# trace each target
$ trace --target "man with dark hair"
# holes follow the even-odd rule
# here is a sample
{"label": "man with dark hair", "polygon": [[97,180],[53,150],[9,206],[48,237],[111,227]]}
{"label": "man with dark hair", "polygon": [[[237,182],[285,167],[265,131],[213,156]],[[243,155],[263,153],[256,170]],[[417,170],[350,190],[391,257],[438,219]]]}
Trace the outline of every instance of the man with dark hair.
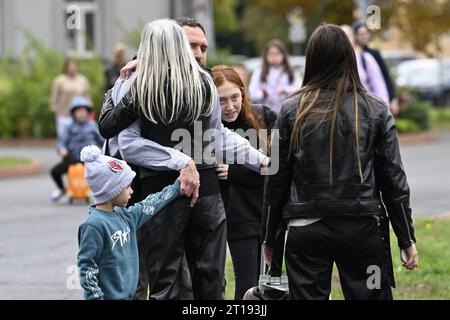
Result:
{"label": "man with dark hair", "polygon": [[[119,138],[114,137],[112,143],[126,161],[142,167],[143,172],[167,170],[180,172],[181,194],[192,198],[190,205],[193,215],[186,228],[186,234],[174,230],[184,230],[185,226],[179,220],[181,207],[166,213],[165,219],[156,217],[151,223],[144,226],[139,238],[140,260],[140,279],[139,286],[135,299],[146,299],[148,286],[151,299],[224,299],[224,268],[226,251],[226,232],[225,213],[219,188],[215,188],[217,181],[202,180],[200,189],[199,173],[193,160],[187,155],[175,149],[141,137],[140,124],[136,122],[121,133]],[[129,80],[120,79],[112,90],[106,95],[99,123],[101,133],[108,137],[112,136],[111,131],[122,104],[121,99],[127,92],[134,79],[132,73],[137,64],[136,60],[127,64],[121,73]],[[223,150],[235,150],[235,156],[239,153],[246,155],[248,159],[257,159],[257,163],[251,166],[256,172],[262,165],[266,165],[268,159],[251,147],[247,140],[225,129],[221,123],[219,102],[217,101],[208,127],[220,130],[221,139],[224,141]],[[200,65],[205,65],[208,45],[204,29],[197,21],[189,18],[178,18],[174,20],[181,26],[187,37],[195,57]],[[140,189],[140,198],[150,191],[152,182],[147,174],[146,187]],[[195,206],[197,198],[200,204]],[[186,260],[190,268],[186,267]]]}

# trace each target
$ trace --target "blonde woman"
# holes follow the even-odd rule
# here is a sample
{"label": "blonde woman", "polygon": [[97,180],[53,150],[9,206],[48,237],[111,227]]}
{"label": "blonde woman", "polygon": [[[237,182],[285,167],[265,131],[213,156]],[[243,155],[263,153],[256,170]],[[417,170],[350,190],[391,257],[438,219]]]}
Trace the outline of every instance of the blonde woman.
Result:
{"label": "blonde woman", "polygon": [[[143,139],[159,145],[158,150],[169,150],[172,155],[174,146],[179,142],[171,139],[172,133],[178,129],[189,132],[193,138],[190,150],[184,149],[182,155],[195,160],[196,178],[201,186],[193,191],[192,200],[184,198],[174,202],[168,210],[165,218],[154,220],[151,226],[146,226],[140,241],[141,260],[145,255],[145,268],[148,278],[150,294],[152,299],[179,299],[188,297],[189,289],[193,292],[193,299],[222,299],[224,292],[223,282],[226,247],[226,230],[225,213],[215,172],[216,162],[206,153],[204,158],[197,150],[203,151],[209,143],[194,134],[194,123],[201,124],[202,134],[210,128],[220,129],[220,110],[217,93],[210,72],[197,63],[184,31],[172,20],[157,20],[147,25],[142,34],[141,44],[139,49],[137,70],[123,85],[130,84],[130,90],[116,106],[111,106],[111,99],[106,98],[104,108],[100,120],[100,131],[107,138],[113,137],[139,118],[138,130]],[[179,162],[180,156],[154,160],[155,156],[164,154],[147,151],[156,149],[146,145],[141,148],[135,164],[143,167],[138,174],[142,198],[170,179],[178,177],[180,172],[171,168],[171,163]],[[192,279],[188,284],[179,282],[181,278],[185,279],[182,266],[184,256],[186,257]],[[238,136],[247,143],[241,147],[253,153],[257,151],[247,147],[248,141]],[[164,163],[151,168],[147,163]],[[196,26],[189,26],[189,31],[198,31]],[[185,193],[182,182],[181,194]],[[260,155],[259,164],[265,156]],[[180,180],[184,180],[181,173]]]}

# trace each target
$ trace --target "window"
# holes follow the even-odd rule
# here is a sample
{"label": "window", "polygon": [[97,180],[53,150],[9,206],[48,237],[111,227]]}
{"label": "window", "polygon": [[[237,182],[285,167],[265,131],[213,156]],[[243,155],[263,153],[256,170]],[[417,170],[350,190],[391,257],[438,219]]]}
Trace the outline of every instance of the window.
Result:
{"label": "window", "polygon": [[69,43],[69,54],[84,57],[89,57],[93,56],[96,46],[96,22],[98,7],[94,0],[83,0],[79,1],[71,0],[66,2],[65,19],[66,24],[67,36],[66,36]]}

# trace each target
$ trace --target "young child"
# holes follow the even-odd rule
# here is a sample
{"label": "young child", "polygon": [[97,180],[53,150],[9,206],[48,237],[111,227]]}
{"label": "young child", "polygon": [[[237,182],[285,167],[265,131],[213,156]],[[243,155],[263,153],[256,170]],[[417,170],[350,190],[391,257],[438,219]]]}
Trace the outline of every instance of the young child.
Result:
{"label": "young child", "polygon": [[180,183],[178,179],[171,185],[166,187],[160,192],[150,195],[144,200],[127,209],[125,208],[133,192],[130,185],[136,174],[125,162],[114,158],[102,155],[100,149],[95,146],[87,146],[81,150],[81,159],[85,164],[85,177],[94,196],[94,205],[90,207],[89,215],[85,221],[80,225],[78,234],[79,250],[77,262],[80,273],[80,281],[86,299],[131,299],[135,292],[138,280],[139,270],[138,249],[136,235],[136,230],[171,202],[179,197]]}
{"label": "young child", "polygon": [[66,174],[70,165],[80,161],[80,152],[83,147],[94,144],[101,146],[104,140],[99,133],[96,122],[90,119],[90,115],[92,111],[92,105],[85,97],[77,96],[72,101],[70,110],[73,120],[71,124],[65,128],[58,142],[57,147],[58,153],[62,156],[62,161],[56,165],[51,170],[51,175],[58,189],[53,192],[50,197],[52,201],[58,201],[66,192],[62,178],[64,174]]}

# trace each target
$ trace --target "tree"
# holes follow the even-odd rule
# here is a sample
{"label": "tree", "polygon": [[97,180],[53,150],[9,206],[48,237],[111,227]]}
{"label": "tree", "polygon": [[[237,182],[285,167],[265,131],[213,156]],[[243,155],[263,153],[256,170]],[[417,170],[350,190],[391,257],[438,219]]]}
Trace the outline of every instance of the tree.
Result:
{"label": "tree", "polygon": [[238,4],[238,0],[214,0],[214,16],[215,32],[223,35],[227,35],[231,33],[239,30],[239,26],[238,19],[236,13],[236,8]]}
{"label": "tree", "polygon": [[289,25],[286,17],[289,12],[296,7],[301,7],[305,19],[308,36],[323,22],[338,24],[350,24],[353,19],[353,13],[355,5],[353,0],[326,0],[322,1],[310,0],[283,0],[279,1],[267,0],[248,0],[248,6],[246,7],[242,27],[246,38],[255,42],[260,50],[269,39],[277,37],[288,43],[288,31]]}
{"label": "tree", "polygon": [[394,0],[390,4],[397,13],[397,19],[391,19],[393,26],[397,26],[402,33],[405,40],[411,44],[414,50],[422,52],[431,57],[441,50],[440,41],[441,37],[450,30],[450,0],[435,1],[431,0]]}

